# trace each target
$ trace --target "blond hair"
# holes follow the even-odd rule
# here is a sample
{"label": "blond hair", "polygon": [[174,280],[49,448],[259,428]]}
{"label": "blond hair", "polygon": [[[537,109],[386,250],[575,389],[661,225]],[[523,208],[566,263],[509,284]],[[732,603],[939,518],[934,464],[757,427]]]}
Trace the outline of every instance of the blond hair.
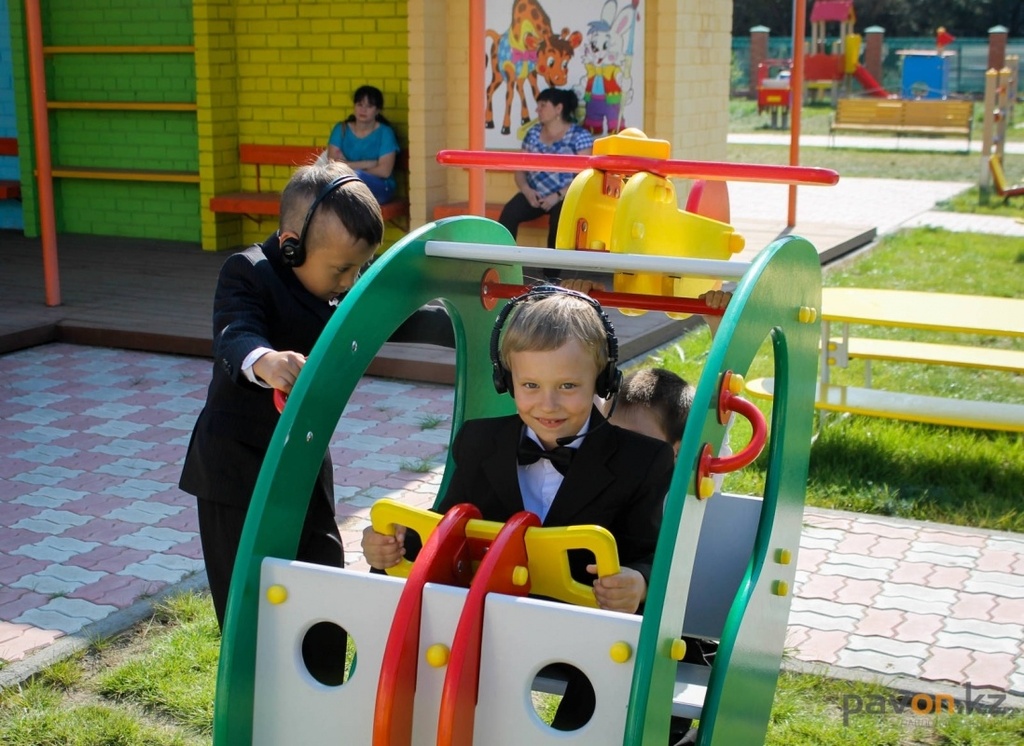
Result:
{"label": "blond hair", "polygon": [[500,343],[501,364],[508,370],[510,353],[533,351],[549,351],[557,349],[571,341],[579,341],[591,354],[595,364],[595,374],[604,369],[608,362],[608,345],[607,332],[597,309],[585,300],[569,292],[554,292],[549,295],[540,295],[535,299],[529,298],[520,303],[512,311]]}

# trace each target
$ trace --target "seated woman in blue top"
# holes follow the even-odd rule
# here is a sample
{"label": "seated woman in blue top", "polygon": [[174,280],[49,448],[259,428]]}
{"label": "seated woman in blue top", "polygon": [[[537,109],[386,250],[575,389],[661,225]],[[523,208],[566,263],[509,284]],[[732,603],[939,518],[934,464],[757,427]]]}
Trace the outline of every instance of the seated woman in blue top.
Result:
{"label": "seated woman in blue top", "polygon": [[[577,95],[571,90],[547,88],[537,96],[536,112],[539,123],[530,128],[522,144],[522,151],[551,154],[588,155],[592,153],[593,136],[574,121],[578,103]],[[575,175],[563,172],[523,172],[515,172],[515,182],[519,191],[504,207],[498,221],[516,238],[520,223],[535,219],[545,214],[549,214],[548,247],[554,248],[558,222],[565,194]],[[558,270],[545,270],[545,277],[558,277]]]}
{"label": "seated woman in blue top", "polygon": [[343,162],[350,166],[367,185],[380,204],[384,204],[395,198],[396,183],[393,173],[399,149],[395,133],[387,119],[381,113],[383,106],[383,94],[378,88],[364,84],[356,90],[353,97],[355,112],[344,121],[338,122],[333,128],[328,141],[328,156],[331,160]]}

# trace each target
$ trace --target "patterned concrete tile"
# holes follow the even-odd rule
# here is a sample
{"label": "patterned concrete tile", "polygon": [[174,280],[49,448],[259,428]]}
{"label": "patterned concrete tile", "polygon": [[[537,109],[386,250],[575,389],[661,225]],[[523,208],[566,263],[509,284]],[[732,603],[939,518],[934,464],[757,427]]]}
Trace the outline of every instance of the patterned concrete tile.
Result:
{"label": "patterned concrete tile", "polygon": [[28,556],[38,560],[44,560],[54,563],[62,563],[75,556],[85,553],[100,545],[94,542],[85,542],[72,538],[48,536],[40,541],[33,544],[28,544],[11,551],[11,554]]}
{"label": "patterned concrete tile", "polygon": [[41,511],[33,517],[23,519],[12,525],[13,528],[19,528],[40,533],[53,534],[59,534],[63,533],[73,526],[80,526],[90,520],[73,512],[62,510],[46,509]]}
{"label": "patterned concrete tile", "polygon": [[1005,653],[1011,655],[1021,655],[1021,644],[1019,639],[995,638],[969,632],[957,632],[939,631],[935,638],[935,645],[939,647],[952,648],[962,648],[989,653]]}
{"label": "patterned concrete tile", "polygon": [[967,666],[964,673],[973,686],[984,687],[992,687],[1004,690],[1009,688],[1010,677],[1016,670],[1016,663],[1020,655],[1020,650],[1013,652],[996,652],[982,651],[974,653],[973,662]]}
{"label": "patterned concrete tile", "polygon": [[860,668],[888,675],[901,675],[915,677],[919,676],[922,666],[922,660],[916,657],[896,656],[870,649],[855,650],[847,648],[838,652],[836,664],[844,668]]}
{"label": "patterned concrete tile", "polygon": [[908,614],[900,624],[895,628],[894,638],[901,641],[915,641],[930,644],[934,642],[936,635],[943,627],[946,618],[939,615],[931,614]]}
{"label": "patterned concrete tile", "polygon": [[893,636],[897,627],[907,618],[903,611],[892,609],[867,608],[856,626],[855,631],[862,636]]}
{"label": "patterned concrete tile", "polygon": [[836,662],[839,653],[844,647],[847,641],[848,633],[841,631],[831,631],[809,630],[807,637],[797,648],[796,657],[803,661],[819,662],[831,664]]}

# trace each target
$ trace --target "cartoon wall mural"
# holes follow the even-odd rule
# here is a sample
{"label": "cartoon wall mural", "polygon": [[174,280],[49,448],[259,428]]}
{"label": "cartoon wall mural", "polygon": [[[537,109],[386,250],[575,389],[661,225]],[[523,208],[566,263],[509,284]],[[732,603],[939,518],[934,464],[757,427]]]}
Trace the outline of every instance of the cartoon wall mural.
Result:
{"label": "cartoon wall mural", "polygon": [[[547,0],[547,9],[540,0],[486,0],[486,62],[489,74],[485,73],[485,147],[489,149],[517,150],[535,116],[536,97],[545,87],[572,88],[581,102],[576,119],[596,136],[615,133],[626,127],[643,127],[643,63],[645,7],[640,0]],[[504,113],[499,125],[495,120],[494,107],[501,109],[501,89],[504,85]]]}

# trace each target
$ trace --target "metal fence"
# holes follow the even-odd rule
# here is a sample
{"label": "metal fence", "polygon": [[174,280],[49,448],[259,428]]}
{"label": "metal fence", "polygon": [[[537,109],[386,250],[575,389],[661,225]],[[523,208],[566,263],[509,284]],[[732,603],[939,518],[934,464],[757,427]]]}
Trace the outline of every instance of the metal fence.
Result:
{"label": "metal fence", "polygon": [[[955,41],[945,48],[956,53],[951,62],[949,77],[950,93],[978,98],[983,98],[988,54],[988,38],[964,38]],[[935,37],[895,38],[885,38],[883,46],[883,75],[881,83],[888,91],[900,91],[902,74],[902,58],[896,53],[900,50],[935,50]],[[752,83],[749,79],[750,37],[732,39],[732,54],[731,95],[741,95],[749,91]],[[792,39],[783,37],[769,37],[768,57],[789,60],[792,56]],[[1024,41],[1007,41],[1006,55],[1024,56]],[[827,43],[829,48],[836,39],[829,39]]]}

